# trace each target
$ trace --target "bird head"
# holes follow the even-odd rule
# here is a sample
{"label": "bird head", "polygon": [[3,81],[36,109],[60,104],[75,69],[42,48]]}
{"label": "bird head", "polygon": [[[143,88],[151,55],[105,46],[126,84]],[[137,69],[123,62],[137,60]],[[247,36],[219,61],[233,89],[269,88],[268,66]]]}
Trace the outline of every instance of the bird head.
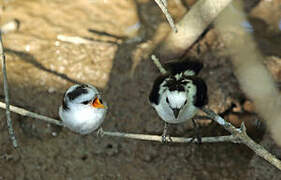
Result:
{"label": "bird head", "polygon": [[63,102],[63,106],[64,110],[66,110],[70,108],[71,106],[90,107],[97,109],[106,109],[107,107],[103,101],[98,91],[94,86],[86,84],[80,85],[77,84],[69,88],[66,92],[64,96]]}

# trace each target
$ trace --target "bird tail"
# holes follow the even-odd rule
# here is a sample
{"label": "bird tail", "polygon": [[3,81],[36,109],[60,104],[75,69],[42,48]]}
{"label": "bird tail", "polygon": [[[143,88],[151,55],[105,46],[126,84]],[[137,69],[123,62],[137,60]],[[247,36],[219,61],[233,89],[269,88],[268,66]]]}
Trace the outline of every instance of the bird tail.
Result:
{"label": "bird tail", "polygon": [[167,63],[164,65],[165,69],[167,69],[172,75],[178,74],[183,72],[185,75],[190,76],[197,75],[203,67],[203,64],[198,61],[192,60],[183,60],[185,61],[175,62],[171,62]]}

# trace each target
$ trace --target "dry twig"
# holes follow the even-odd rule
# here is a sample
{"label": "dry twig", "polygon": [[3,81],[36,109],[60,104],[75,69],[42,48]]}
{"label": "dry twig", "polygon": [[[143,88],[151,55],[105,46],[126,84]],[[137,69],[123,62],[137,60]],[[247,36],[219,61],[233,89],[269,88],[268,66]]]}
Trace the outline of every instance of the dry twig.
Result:
{"label": "dry twig", "polygon": [[[120,137],[125,138],[142,140],[153,141],[162,142],[162,136],[157,135],[137,134],[128,133],[118,132],[103,131],[103,135],[109,136]],[[11,111],[20,115],[29,117],[34,118],[45,121],[45,122],[60,126],[64,126],[63,125],[62,121],[61,121],[45,116],[26,110],[25,109],[10,105],[10,109]],[[231,142],[235,143],[237,142],[237,138],[231,135],[230,136],[210,137],[203,137],[202,140],[203,143],[207,143],[226,142]],[[197,139],[180,137],[172,137],[167,139],[167,142],[176,143],[189,143],[193,142],[193,143],[197,142]],[[0,102],[0,108],[5,109],[7,107],[4,102]]]}
{"label": "dry twig", "polygon": [[154,0],[160,8],[164,14],[169,24],[175,33],[177,33],[178,30],[177,29],[172,18],[167,9],[167,4],[166,0]]}
{"label": "dry twig", "polygon": [[7,77],[6,66],[6,62],[3,48],[2,37],[1,32],[0,35],[0,56],[2,63],[2,70],[3,76],[4,90],[6,107],[6,116],[8,128],[9,134],[13,145],[16,149],[18,146],[14,131],[12,124],[12,122],[10,112],[9,94],[9,90]]}
{"label": "dry twig", "polygon": [[[217,122],[217,123],[221,125],[232,134],[228,136],[208,137],[203,137],[201,140],[202,143],[214,143],[223,142],[242,143],[246,145],[251,149],[258,155],[266,160],[276,167],[281,170],[281,161],[271,154],[260,145],[256,143],[247,135],[245,127],[243,123],[240,129],[233,126],[233,125],[226,121],[211,110],[205,108],[201,108],[208,116],[210,118]],[[162,142],[162,136],[156,135],[141,134],[129,133],[117,132],[103,131],[103,135],[117,137],[142,140]],[[63,126],[63,124],[61,121],[54,119],[28,111],[22,108],[14,107],[16,106],[11,106],[11,111],[17,113],[21,115],[39,119],[56,125]],[[167,139],[167,142],[174,143],[194,143],[198,142],[197,139],[180,137],[172,137]],[[6,104],[0,101],[0,108],[6,109]]]}
{"label": "dry twig", "polygon": [[153,62],[159,70],[161,74],[166,74],[167,71],[164,69],[159,60],[155,55],[152,55],[151,58],[153,61]]}
{"label": "dry twig", "polygon": [[[25,110],[25,109],[10,105],[10,111],[14,112],[15,113],[20,114],[20,115],[29,117],[34,118],[45,121],[45,122],[54,124],[60,126],[64,125],[62,123],[62,122],[55,119],[51,118],[41,115],[40,115],[36,113]],[[5,103],[1,102],[0,103],[0,108],[7,109],[7,107]]]}

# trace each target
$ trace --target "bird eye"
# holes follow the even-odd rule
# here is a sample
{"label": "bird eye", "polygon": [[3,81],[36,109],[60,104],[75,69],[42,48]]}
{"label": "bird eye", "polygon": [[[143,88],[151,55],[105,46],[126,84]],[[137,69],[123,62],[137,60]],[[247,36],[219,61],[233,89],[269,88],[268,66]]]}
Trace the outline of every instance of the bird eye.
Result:
{"label": "bird eye", "polygon": [[86,105],[90,103],[91,100],[86,100],[88,101],[83,101],[82,104]]}
{"label": "bird eye", "polygon": [[169,105],[169,100],[167,96],[166,99],[166,101]]}

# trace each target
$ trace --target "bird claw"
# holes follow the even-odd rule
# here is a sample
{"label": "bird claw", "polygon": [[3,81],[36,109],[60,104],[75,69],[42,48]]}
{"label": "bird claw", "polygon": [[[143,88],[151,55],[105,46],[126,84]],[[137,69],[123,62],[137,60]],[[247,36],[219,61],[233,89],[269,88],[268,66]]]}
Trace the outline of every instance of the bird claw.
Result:
{"label": "bird claw", "polygon": [[[172,139],[170,135],[167,135],[163,134],[162,137],[161,143],[165,143],[172,142]],[[167,140],[167,138],[168,138],[168,139]]]}
{"label": "bird claw", "polygon": [[102,137],[103,137],[104,133],[103,129],[101,128],[99,128],[97,132],[97,136]]}
{"label": "bird claw", "polygon": [[162,137],[161,143],[166,143],[167,142],[166,137],[167,136],[163,134]]}
{"label": "bird claw", "polygon": [[197,141],[196,143],[198,144],[202,144],[202,139],[200,135],[196,134],[196,135],[192,137],[192,139],[188,142],[190,143],[194,142],[195,138]]}

